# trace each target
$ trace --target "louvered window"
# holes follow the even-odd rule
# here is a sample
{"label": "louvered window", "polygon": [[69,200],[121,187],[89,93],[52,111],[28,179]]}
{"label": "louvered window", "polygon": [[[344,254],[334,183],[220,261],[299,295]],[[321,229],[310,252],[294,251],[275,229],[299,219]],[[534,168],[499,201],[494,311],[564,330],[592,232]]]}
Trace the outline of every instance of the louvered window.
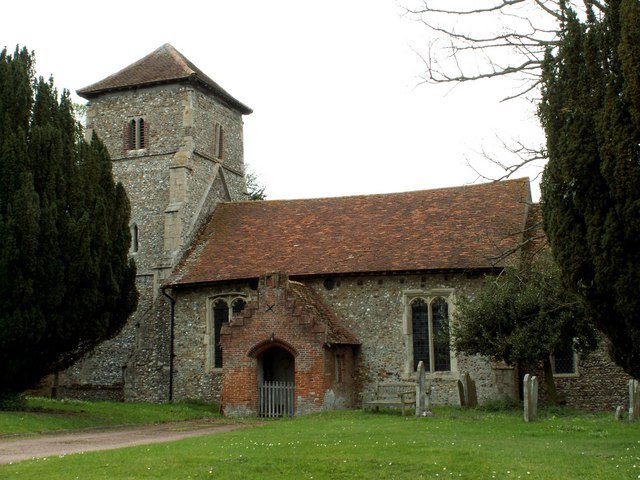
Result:
{"label": "louvered window", "polygon": [[127,141],[126,150],[138,150],[147,148],[147,136],[148,126],[143,117],[137,117],[132,119],[128,122],[127,135]]}

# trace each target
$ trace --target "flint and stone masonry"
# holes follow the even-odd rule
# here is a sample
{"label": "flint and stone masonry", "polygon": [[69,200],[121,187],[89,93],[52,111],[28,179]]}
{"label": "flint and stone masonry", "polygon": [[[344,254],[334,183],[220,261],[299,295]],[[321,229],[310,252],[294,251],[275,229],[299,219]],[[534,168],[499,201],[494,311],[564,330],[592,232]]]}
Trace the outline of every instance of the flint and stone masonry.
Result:
{"label": "flint and stone masonry", "polygon": [[[408,203],[389,217],[376,217],[388,198],[381,196],[355,198],[356,209],[332,210],[343,203],[330,198],[323,201],[263,202],[240,218],[214,217],[227,203],[246,200],[243,152],[243,116],[251,112],[168,44],[148,56],[78,93],[88,99],[87,135],[97,134],[112,154],[114,178],[124,184],[131,202],[132,255],[138,267],[139,307],[120,334],[56,378],[59,396],[160,402],[189,399],[220,403],[226,415],[256,415],[259,411],[258,387],[265,379],[292,381],[296,414],[328,409],[357,407],[378,383],[416,381],[411,302],[439,299],[447,304],[449,327],[455,320],[457,299],[480,287],[485,273],[496,273],[477,252],[496,240],[489,228],[508,226],[512,233],[522,228],[531,209],[527,180],[509,181],[490,190],[499,197],[483,198],[486,189],[467,190],[463,187],[434,191],[423,211]],[[427,371],[431,404],[459,404],[458,383],[464,371],[476,385],[478,403],[519,396],[520,372],[510,366],[451,351],[447,371]],[[601,410],[625,403],[627,377],[609,361],[604,347],[591,357],[579,360],[576,373],[557,377],[558,386],[571,406]],[[289,266],[269,264],[307,241],[311,230],[321,237],[326,224],[337,230],[355,220],[351,229],[363,229],[352,243],[344,243],[351,230],[306,246],[326,263],[322,269],[295,275],[317,259],[291,254]],[[344,263],[366,257],[371,250],[384,259],[398,252],[384,251],[385,237],[365,248],[362,241],[387,235],[405,242],[395,244],[406,264],[375,270],[364,262],[352,271],[340,270]],[[230,305],[240,299],[245,306],[220,327],[214,320],[214,304],[222,298]],[[254,225],[232,244],[209,251],[207,245],[249,220]],[[193,265],[204,267],[208,276],[186,283],[181,275]],[[435,269],[414,266],[433,257],[457,260]],[[230,276],[227,270],[251,264],[251,272]],[[426,214],[434,215],[436,221],[413,227]],[[407,194],[399,199],[424,199],[424,195]],[[466,199],[452,210],[452,197]],[[209,267],[223,253],[226,262]],[[454,214],[458,220],[447,227],[445,221]],[[257,250],[252,245],[261,238],[266,239]],[[243,243],[245,250],[236,252],[236,243]],[[308,220],[315,214],[326,222]],[[433,242],[434,251],[420,247]],[[459,234],[469,224],[467,237]],[[521,189],[525,197],[513,200]],[[276,232],[271,224],[283,225]],[[516,223],[507,225],[506,216]]]}
{"label": "flint and stone masonry", "polygon": [[[149,55],[168,72],[179,70],[175,76],[150,82],[159,69],[142,60],[78,93],[88,99],[86,132],[88,140],[95,132],[104,142],[112,157],[114,178],[125,186],[131,203],[131,226],[136,238],[131,253],[137,264],[137,285],[140,295],[138,309],[118,336],[100,346],[93,354],[58,376],[58,393],[67,396],[90,396],[94,392],[107,392],[112,399],[167,401],[170,365],[169,354],[169,300],[161,295],[161,286],[189,246],[195,234],[220,201],[240,201],[246,199],[243,152],[243,113],[251,113],[246,107],[238,109],[236,103],[221,99],[212,81],[198,71],[194,73],[191,64],[168,44]],[[144,148],[132,148],[130,122],[135,119],[144,119]],[[224,134],[223,150],[216,150],[216,125],[222,125]]]}

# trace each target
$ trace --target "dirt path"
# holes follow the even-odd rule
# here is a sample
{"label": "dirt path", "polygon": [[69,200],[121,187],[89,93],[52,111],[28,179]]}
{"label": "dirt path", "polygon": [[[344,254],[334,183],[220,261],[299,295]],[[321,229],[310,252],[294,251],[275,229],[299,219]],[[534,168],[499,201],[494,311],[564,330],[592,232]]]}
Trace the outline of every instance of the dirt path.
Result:
{"label": "dirt path", "polygon": [[47,434],[25,437],[0,437],[0,464],[16,463],[23,460],[76,453],[94,451],[114,449],[139,445],[168,442],[190,437],[230,431],[251,426],[244,424],[214,424],[207,422],[189,421],[136,427],[120,428],[82,432],[72,432],[57,434]]}

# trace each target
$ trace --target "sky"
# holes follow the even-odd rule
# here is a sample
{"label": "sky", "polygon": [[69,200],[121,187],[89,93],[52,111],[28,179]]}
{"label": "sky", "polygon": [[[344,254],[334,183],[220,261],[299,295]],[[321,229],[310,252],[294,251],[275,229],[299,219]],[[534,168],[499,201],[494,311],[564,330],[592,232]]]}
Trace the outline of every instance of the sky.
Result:
{"label": "sky", "polygon": [[[485,81],[455,85],[435,85],[420,83],[424,65],[421,55],[426,53],[430,38],[424,26],[403,15],[402,0],[270,0],[255,0],[55,1],[5,2],[1,8],[0,45],[12,51],[17,44],[35,52],[38,75],[53,76],[56,87],[74,92],[127,66],[168,42],[221,86],[255,112],[245,117],[245,162],[266,189],[268,199],[309,198],[399,192],[465,185],[483,181],[477,173],[495,179],[502,173],[482,154],[504,159],[503,142],[520,141],[537,147],[544,141],[532,105],[523,99],[500,103],[516,87],[505,81]],[[539,198],[538,167],[517,175],[531,177],[534,201]]]}

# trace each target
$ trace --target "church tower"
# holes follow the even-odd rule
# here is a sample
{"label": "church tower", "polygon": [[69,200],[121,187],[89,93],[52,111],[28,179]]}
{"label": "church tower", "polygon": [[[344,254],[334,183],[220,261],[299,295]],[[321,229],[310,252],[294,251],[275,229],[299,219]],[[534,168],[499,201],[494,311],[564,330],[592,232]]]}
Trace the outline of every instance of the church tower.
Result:
{"label": "church tower", "polygon": [[[74,397],[77,390],[112,392],[102,397],[163,401],[165,397],[162,391],[148,391],[162,384],[166,373],[169,353],[163,350],[167,343],[166,306],[159,287],[171,273],[200,227],[219,202],[246,200],[243,153],[243,116],[252,113],[251,109],[233,97],[172,46],[165,44],[145,57],[100,81],[77,91],[87,101],[87,138],[96,133],[105,144],[112,158],[114,179],[124,185],[131,203],[131,254],[137,265],[137,285],[140,295],[138,309],[119,336],[102,345],[92,354],[60,376],[60,394]],[[141,368],[156,370],[142,373]]]}
{"label": "church tower", "polygon": [[243,116],[253,111],[225,91],[172,46],[165,44],[140,60],[110,76],[77,92],[82,97],[88,100],[87,135],[96,132],[106,145],[111,155],[115,179],[122,182],[127,190],[132,207],[132,254],[136,260],[139,275],[153,275],[155,289],[169,274],[196,230],[218,201],[236,201],[246,198],[243,156]]}

